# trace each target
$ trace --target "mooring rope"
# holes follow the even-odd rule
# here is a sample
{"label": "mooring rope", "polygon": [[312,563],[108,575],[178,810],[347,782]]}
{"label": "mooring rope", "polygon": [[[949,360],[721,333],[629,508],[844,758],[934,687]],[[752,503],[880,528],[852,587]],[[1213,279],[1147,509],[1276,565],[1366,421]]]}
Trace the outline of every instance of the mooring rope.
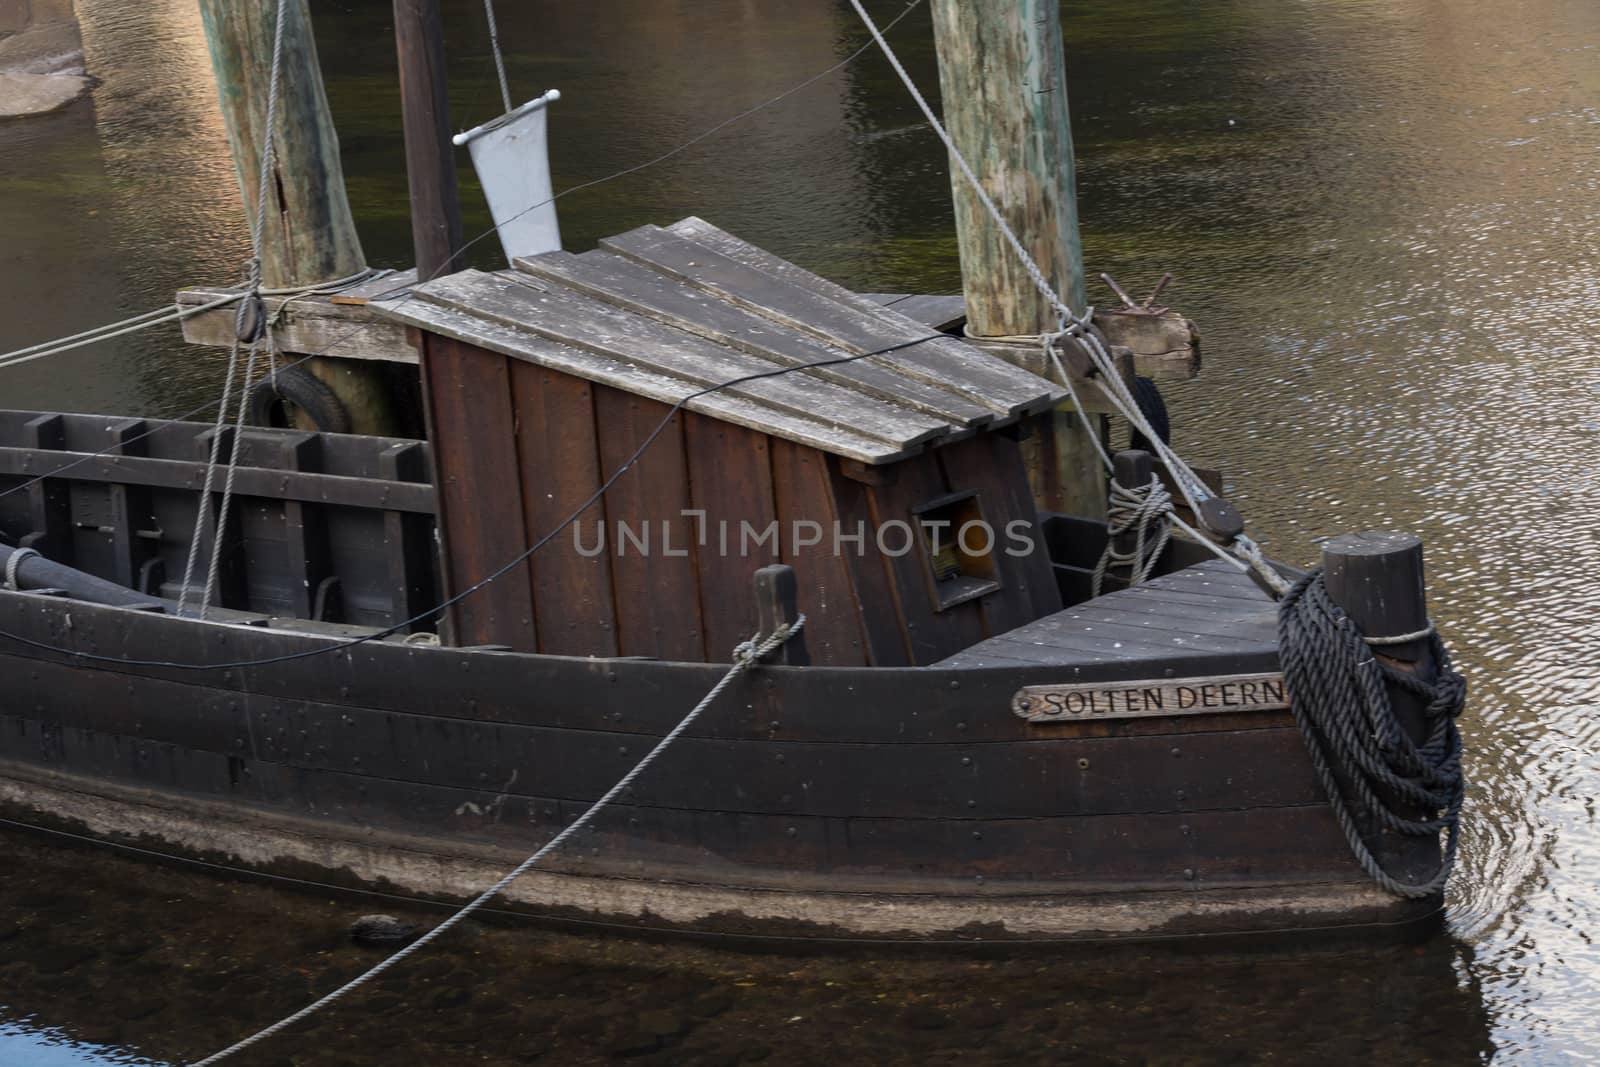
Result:
{"label": "mooring rope", "polygon": [[683,718],[640,761],[576,819],[507,874],[425,934],[371,968],[298,1011],[224,1049],[196,1062],[192,1067],[207,1067],[266,1039],[330,1005],[422,949],[483,906],[591,822],[596,815],[630,787],[736,679],[802,631],[806,617],[800,613],[792,623],[780,625],[768,636],[756,635],[733,649],[733,662],[727,672]]}
{"label": "mooring rope", "polygon": [[[1128,586],[1140,584],[1151,576],[1171,538],[1172,503],[1170,495],[1157,476],[1152,475],[1150,482],[1142,487],[1126,487],[1113,477],[1109,486],[1107,542],[1092,577],[1091,595],[1100,596],[1104,579],[1110,567],[1128,568]],[[1116,547],[1116,538],[1132,530],[1136,532],[1136,541],[1132,552],[1121,552]]]}
{"label": "mooring rope", "polygon": [[[1466,681],[1453,670],[1446,646],[1432,627],[1411,634],[1365,638],[1328,594],[1321,571],[1299,579],[1279,603],[1278,626],[1281,663],[1294,714],[1314,768],[1352,852],[1364,871],[1382,888],[1403,898],[1429,898],[1443,889],[1456,857],[1460,814],[1465,788],[1457,719],[1465,705]],[[1403,882],[1383,867],[1364,834],[1355,811],[1365,812],[1378,826],[1406,836],[1435,838],[1444,830],[1447,836],[1440,866],[1425,882]],[[1369,646],[1428,639],[1438,675],[1432,684],[1377,659]],[[1394,714],[1388,686],[1397,686],[1424,703],[1422,744],[1415,743]]]}

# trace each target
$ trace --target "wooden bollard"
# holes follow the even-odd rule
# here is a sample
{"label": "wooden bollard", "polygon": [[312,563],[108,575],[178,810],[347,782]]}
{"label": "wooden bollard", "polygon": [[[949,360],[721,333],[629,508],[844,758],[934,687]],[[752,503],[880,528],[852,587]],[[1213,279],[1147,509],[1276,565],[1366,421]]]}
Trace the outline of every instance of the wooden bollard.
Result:
{"label": "wooden bollard", "polygon": [[[788,565],[774,564],[755,570],[755,582],[758,613],[758,629],[761,636],[770,635],[780,626],[793,623],[799,614],[797,603],[798,583],[794,569]],[[773,653],[771,662],[793,666],[809,666],[810,660],[803,630],[790,638]]]}
{"label": "wooden bollard", "polygon": [[[1136,490],[1148,486],[1154,475],[1154,462],[1151,454],[1143,450],[1126,450],[1116,453],[1113,459],[1113,475],[1116,482],[1126,489]],[[1130,529],[1110,536],[1112,547],[1117,553],[1125,555],[1133,553],[1138,545],[1138,529]],[[1112,579],[1111,589],[1128,587],[1134,566],[1118,565],[1108,568],[1107,577]]]}
{"label": "wooden bollard", "polygon": [[[1372,531],[1335,537],[1323,545],[1324,579],[1330,598],[1343,610],[1365,638],[1386,638],[1411,634],[1423,635],[1399,644],[1382,643],[1371,645],[1372,654],[1380,661],[1432,684],[1438,676],[1430,638],[1424,633],[1430,625],[1426,608],[1422,540],[1414,534]],[[1361,813],[1367,838],[1372,843],[1373,853],[1386,870],[1402,881],[1423,882],[1436,872],[1442,859],[1437,836],[1415,837],[1381,829],[1369,813]],[[1404,731],[1418,744],[1424,739],[1425,703],[1408,691],[1392,685],[1388,687],[1391,706]],[[1419,817],[1425,813],[1401,808],[1407,817]],[[1380,792],[1381,799],[1394,801]]]}

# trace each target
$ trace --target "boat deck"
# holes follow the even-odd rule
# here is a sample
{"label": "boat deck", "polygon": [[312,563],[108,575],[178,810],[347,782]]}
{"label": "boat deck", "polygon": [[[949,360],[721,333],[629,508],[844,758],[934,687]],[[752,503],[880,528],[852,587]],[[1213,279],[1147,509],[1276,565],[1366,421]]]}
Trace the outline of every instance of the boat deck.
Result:
{"label": "boat deck", "polygon": [[1276,604],[1244,573],[1220,560],[1210,560],[1041,618],[977,644],[937,663],[938,667],[967,668],[1018,666],[1073,666],[1119,660],[1145,660],[1213,654],[1232,657],[1276,652]]}

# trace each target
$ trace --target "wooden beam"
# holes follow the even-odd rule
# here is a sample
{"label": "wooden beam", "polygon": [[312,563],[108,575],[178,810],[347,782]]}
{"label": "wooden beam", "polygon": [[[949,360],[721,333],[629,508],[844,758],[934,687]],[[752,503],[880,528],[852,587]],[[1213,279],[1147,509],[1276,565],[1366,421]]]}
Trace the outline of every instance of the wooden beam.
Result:
{"label": "wooden beam", "polygon": [[458,268],[456,259],[463,244],[453,149],[451,142],[442,24],[438,0],[393,0],[414,246],[418,276],[423,282]]}

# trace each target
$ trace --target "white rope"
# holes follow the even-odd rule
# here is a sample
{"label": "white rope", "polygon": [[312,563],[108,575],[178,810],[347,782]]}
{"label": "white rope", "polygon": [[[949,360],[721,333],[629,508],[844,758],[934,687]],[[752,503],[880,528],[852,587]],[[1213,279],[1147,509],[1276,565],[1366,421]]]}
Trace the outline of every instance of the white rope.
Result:
{"label": "white rope", "polygon": [[417,952],[471,915],[591,822],[596,815],[630,787],[637,778],[739,677],[802,630],[806,619],[802,613],[792,623],[781,626],[764,639],[759,634],[735,648],[733,665],[702,699],[638,763],[576,819],[506,875],[417,940],[307,1006],[235,1044],[196,1062],[192,1067],[207,1067],[257,1043],[325,1008]]}
{"label": "white rope", "polygon": [[[265,314],[260,302],[264,224],[275,152],[275,124],[280,85],[287,0],[277,1],[257,196],[251,230],[252,257],[247,266],[244,300],[239,306],[222,400],[219,406],[203,489],[197,508],[195,528],[191,539],[179,604],[179,615],[183,614],[191,588],[197,557],[197,548],[208,513],[231,391],[236,377],[239,348],[247,314],[260,317]],[[242,441],[242,432],[261,336],[269,329],[266,321],[254,321],[249,352],[233,435],[221,507],[212,527],[213,532],[207,578],[199,608],[199,618],[205,618],[216,589],[227,522]]]}
{"label": "white rope", "polygon": [[[236,291],[200,305],[189,307],[173,304],[75,334],[40,343],[0,355],[0,369],[109,340],[170,322],[179,321],[237,302],[251,293],[249,288],[241,287]],[[297,298],[336,292],[362,282],[390,274],[392,270],[377,271],[367,268],[346,277],[305,286],[256,289],[258,295]]]}
{"label": "white rope", "polygon": [[1436,630],[1430,619],[1426,627],[1413,632],[1396,635],[1384,636],[1363,636],[1363,640],[1369,645],[1378,646],[1389,646],[1409,643],[1426,638],[1434,634]]}
{"label": "white rope", "polygon": [[[923,114],[1035,286],[1058,316],[1058,331],[1040,337],[1048,348],[1065,335],[1079,339],[1100,377],[1100,386],[1125,418],[1150,441],[1154,453],[1165,462],[1174,484],[1193,512],[1200,514],[1199,501],[1213,496],[1189,466],[1156,433],[1144,417],[1105,346],[1092,325],[1093,307],[1079,315],[1066,305],[1016,235],[860,1],[849,1]],[[1290,587],[1270,565],[1253,541],[1242,533],[1233,538],[1234,549],[1281,597]],[[1063,374],[1063,382],[1072,393],[1070,380]]]}
{"label": "white rope", "polygon": [[246,294],[241,291],[192,308],[184,308],[175,304],[69,336],[0,355],[0,369],[6,368],[137,332],[155,326],[177,321],[236,302]]}
{"label": "white rope", "polygon": [[504,113],[508,114],[513,110],[504,60],[499,41],[497,24],[492,0],[484,0],[484,4],[493,56],[497,71],[504,109]]}
{"label": "white rope", "polygon": [[37,551],[31,548],[18,548],[13,550],[6,562],[4,576],[4,587],[9,590],[20,591],[17,574],[18,568],[28,557],[41,555]]}
{"label": "white rope", "polygon": [[[1113,478],[1110,484],[1108,511],[1108,540],[1092,576],[1091,595],[1098,598],[1107,572],[1114,567],[1127,568],[1127,586],[1137,585],[1150,578],[1171,537],[1172,498],[1157,476],[1152,474],[1150,482],[1142,487],[1126,487]],[[1121,552],[1116,547],[1116,537],[1131,529],[1136,531],[1136,541],[1132,552]],[[1153,524],[1155,528],[1154,537],[1148,532]]]}
{"label": "white rope", "polygon": [[[195,524],[189,545],[183,581],[180,588],[178,615],[183,616],[190,594],[202,536],[211,506],[212,496],[229,402],[237,374],[239,343],[236,336],[231,346],[222,395],[213,429],[204,482],[197,504]],[[243,321],[244,304],[240,304],[240,313],[235,316],[236,332]],[[218,526],[214,530],[214,539],[220,542],[222,530]],[[205,605],[202,601],[201,616],[205,616]]]}

